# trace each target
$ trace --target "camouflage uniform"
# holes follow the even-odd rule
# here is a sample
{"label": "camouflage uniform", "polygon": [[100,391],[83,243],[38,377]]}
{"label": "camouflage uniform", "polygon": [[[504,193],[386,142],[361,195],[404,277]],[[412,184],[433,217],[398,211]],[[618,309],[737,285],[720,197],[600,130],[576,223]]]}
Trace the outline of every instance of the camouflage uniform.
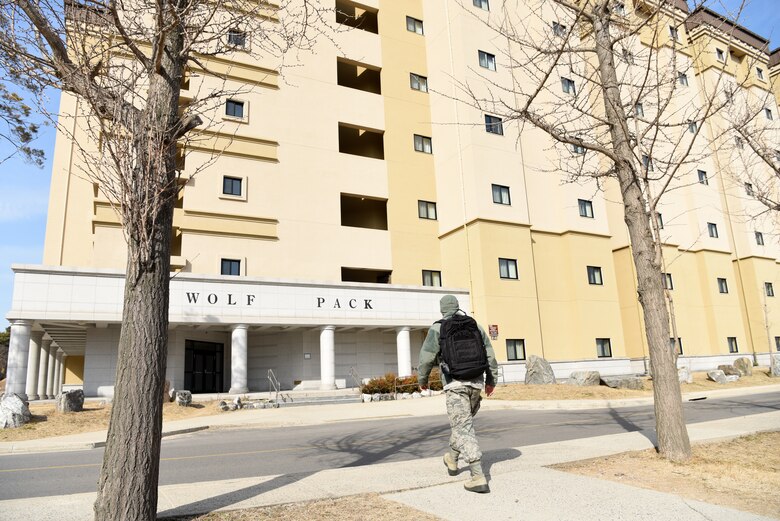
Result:
{"label": "camouflage uniform", "polygon": [[[494,386],[498,379],[498,366],[490,340],[481,326],[480,330],[486,349],[489,366],[487,373],[469,381],[460,381],[451,378],[442,372],[448,417],[451,425],[450,449],[456,453],[460,454],[467,463],[472,463],[480,460],[482,455],[473,426],[473,418],[480,408],[481,392],[486,384]],[[429,374],[434,364],[438,363],[440,330],[440,323],[434,323],[431,327],[421,349],[419,360],[418,380],[421,386],[427,387]],[[451,295],[446,295],[441,299],[440,308],[444,319],[451,317],[459,308],[457,299]]]}

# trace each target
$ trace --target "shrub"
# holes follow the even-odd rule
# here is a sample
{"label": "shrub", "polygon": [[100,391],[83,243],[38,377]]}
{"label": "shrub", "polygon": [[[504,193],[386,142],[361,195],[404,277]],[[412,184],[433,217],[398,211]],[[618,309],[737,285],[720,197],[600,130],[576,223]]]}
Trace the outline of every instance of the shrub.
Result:
{"label": "shrub", "polygon": [[[360,391],[365,394],[386,393],[412,393],[420,391],[417,375],[400,378],[393,373],[388,373],[381,377],[371,379],[360,387]],[[433,390],[442,390],[443,386],[441,380],[441,376],[438,368],[434,368],[429,375],[429,388]]]}

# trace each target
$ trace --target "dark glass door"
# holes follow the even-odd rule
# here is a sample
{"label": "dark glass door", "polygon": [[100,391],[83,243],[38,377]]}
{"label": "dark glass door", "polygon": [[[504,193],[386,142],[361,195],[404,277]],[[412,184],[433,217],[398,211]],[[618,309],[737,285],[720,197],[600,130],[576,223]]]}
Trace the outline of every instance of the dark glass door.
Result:
{"label": "dark glass door", "polygon": [[222,391],[222,380],[223,344],[199,341],[185,340],[185,374],[184,383],[185,389],[195,393],[214,393]]}

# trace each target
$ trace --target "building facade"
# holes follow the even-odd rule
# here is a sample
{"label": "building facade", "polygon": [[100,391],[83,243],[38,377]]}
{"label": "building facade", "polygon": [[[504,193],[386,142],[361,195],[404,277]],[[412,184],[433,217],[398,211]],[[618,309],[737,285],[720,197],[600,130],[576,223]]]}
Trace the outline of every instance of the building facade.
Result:
{"label": "building facade", "polygon": [[[248,51],[208,59],[208,71],[221,71],[225,79],[194,69],[184,85],[183,101],[217,88],[244,92],[228,97],[181,153],[182,189],[175,209],[167,376],[173,387],[201,392],[267,391],[272,374],[287,389],[351,387],[364,378],[388,373],[412,374],[428,326],[439,317],[438,299],[449,292],[490,332],[505,382],[523,380],[527,355],[543,355],[563,379],[573,370],[595,369],[606,375],[647,372],[647,349],[630,248],[617,186],[611,181],[567,183],[556,167],[554,144],[547,135],[528,126],[506,124],[458,99],[452,77],[510,86],[523,78],[501,58],[513,54],[512,43],[498,38],[486,22],[493,11],[524,4],[510,1],[392,0],[335,0],[335,20],[353,29],[339,33],[336,45],[326,44],[281,76]],[[74,141],[83,147],[89,139],[80,122],[87,117],[75,96],[62,93],[43,265],[15,266],[9,389],[32,398],[51,396],[60,388],[82,387],[88,396],[111,396],[120,330],[125,246],[119,218],[98,183],[84,175]],[[772,219],[756,220],[757,206],[737,181],[740,152],[723,145],[718,119],[706,123],[708,158],[689,169],[659,207],[668,290],[673,297],[679,364],[705,370],[746,354],[761,362],[780,347],[780,308],[773,295],[780,252]],[[673,29],[664,41],[643,36],[635,45],[674,48],[677,38],[687,43],[675,56],[691,79],[675,101],[681,106],[707,99],[707,85],[726,74],[750,96],[767,98],[767,108],[779,115],[771,81],[780,67],[769,59],[768,41],[738,26],[724,37],[723,18],[707,9],[689,13],[684,1],[662,11]],[[538,28],[543,33],[560,27],[553,9]],[[625,2],[630,15],[641,12],[642,2]],[[728,52],[728,68],[717,65],[720,52]]]}

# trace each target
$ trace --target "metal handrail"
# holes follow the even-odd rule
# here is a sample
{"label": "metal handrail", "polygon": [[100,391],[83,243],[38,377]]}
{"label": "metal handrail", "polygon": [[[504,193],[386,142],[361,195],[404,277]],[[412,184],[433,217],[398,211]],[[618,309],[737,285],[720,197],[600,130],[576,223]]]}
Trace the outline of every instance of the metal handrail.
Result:
{"label": "metal handrail", "polygon": [[355,384],[355,386],[359,389],[362,385],[362,381],[359,374],[358,374],[356,369],[354,366],[350,367],[349,373],[353,380]]}
{"label": "metal handrail", "polygon": [[272,369],[269,369],[267,375],[269,383],[269,400],[273,388],[274,392],[275,390],[275,394],[274,401],[275,407],[279,407],[278,401],[280,390],[280,386],[278,381]]}

